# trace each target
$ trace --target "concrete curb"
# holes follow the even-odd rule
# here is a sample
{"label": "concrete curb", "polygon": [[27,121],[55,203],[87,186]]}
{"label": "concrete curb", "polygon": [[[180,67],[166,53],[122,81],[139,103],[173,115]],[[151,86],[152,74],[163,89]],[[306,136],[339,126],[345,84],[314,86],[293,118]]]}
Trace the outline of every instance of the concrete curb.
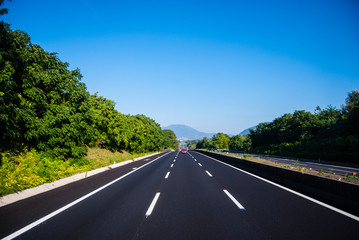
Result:
{"label": "concrete curb", "polygon": [[79,173],[50,183],[46,183],[38,186],[15,193],[0,197],[0,207],[13,203],[17,201],[25,199],[34,196],[38,194],[43,193],[79,180],[95,175],[102,172],[122,166],[128,164],[132,162],[141,160],[150,157],[159,153],[157,152],[152,154],[146,155],[132,160],[128,160],[96,169],[86,172]]}

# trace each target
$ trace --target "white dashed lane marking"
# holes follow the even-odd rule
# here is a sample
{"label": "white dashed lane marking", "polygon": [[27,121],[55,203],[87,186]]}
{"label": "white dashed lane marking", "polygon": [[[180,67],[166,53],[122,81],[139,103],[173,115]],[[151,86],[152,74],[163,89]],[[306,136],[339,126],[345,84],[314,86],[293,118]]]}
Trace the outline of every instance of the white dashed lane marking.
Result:
{"label": "white dashed lane marking", "polygon": [[236,205],[236,206],[242,210],[246,210],[245,209],[232,195],[225,189],[223,190],[226,194]]}
{"label": "white dashed lane marking", "polygon": [[146,218],[151,215],[152,212],[156,204],[156,202],[157,202],[160,195],[160,192],[157,192],[147,211],[145,215],[146,217]]}

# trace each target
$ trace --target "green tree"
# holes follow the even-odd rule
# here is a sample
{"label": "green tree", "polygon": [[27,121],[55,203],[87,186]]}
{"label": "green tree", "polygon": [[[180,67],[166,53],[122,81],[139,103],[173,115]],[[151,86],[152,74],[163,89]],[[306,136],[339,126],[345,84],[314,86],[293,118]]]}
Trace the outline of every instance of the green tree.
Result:
{"label": "green tree", "polygon": [[165,148],[169,148],[176,149],[178,146],[177,138],[175,134],[172,130],[166,129],[163,130],[165,136],[164,145]]}
{"label": "green tree", "polygon": [[202,148],[206,149],[210,148],[210,143],[207,137],[204,137],[202,143]]}
{"label": "green tree", "polygon": [[229,140],[230,140],[229,136],[223,133],[217,133],[211,138],[210,143],[211,147],[215,148],[216,149],[228,149],[229,147]]}
{"label": "green tree", "polygon": [[56,157],[73,158],[79,158],[85,155],[87,149],[85,145],[90,141],[92,133],[92,123],[93,117],[88,100],[89,96],[84,84],[80,82],[81,76],[79,70],[68,70],[68,64],[60,61],[55,54],[46,52],[38,45],[31,43],[30,38],[24,31],[12,31],[7,23],[0,22],[0,133],[0,151],[21,149],[27,147],[47,152]]}
{"label": "green tree", "polygon": [[355,90],[348,94],[345,105],[342,110],[343,112],[343,117],[345,125],[345,129],[346,131],[349,135],[356,134],[354,135],[359,135],[359,94],[358,90]]}
{"label": "green tree", "polygon": [[243,150],[246,151],[250,151],[252,147],[252,144],[251,139],[247,134],[244,138],[243,146]]}
{"label": "green tree", "polygon": [[318,116],[309,112],[303,111],[296,111],[292,114],[285,114],[281,117],[277,118],[273,121],[269,123],[261,123],[257,126],[256,130],[250,129],[250,136],[253,146],[256,147],[265,145],[276,144],[287,142],[304,141],[309,140],[316,136],[319,131],[321,130],[322,126],[321,122]]}
{"label": "green tree", "polygon": [[200,140],[187,140],[186,143],[188,149],[191,150],[199,149],[200,148],[199,145]]}
{"label": "green tree", "polygon": [[137,132],[142,136],[143,141],[142,142],[144,151],[156,151],[161,150],[164,146],[164,141],[165,137],[160,125],[153,120],[149,118],[144,115],[136,115],[135,117],[143,123],[143,127],[142,131]]}
{"label": "green tree", "polygon": [[131,115],[125,115],[115,110],[115,103],[111,100],[109,100],[101,96],[98,96],[97,93],[91,95],[89,101],[94,113],[94,123],[93,125],[95,132],[92,144],[104,148],[114,151],[146,152],[151,151],[158,151],[164,146],[165,140],[165,134],[157,123],[153,120],[143,115],[129,116]]}
{"label": "green tree", "polygon": [[203,139],[198,142],[196,147],[199,149],[209,149],[210,147],[210,142],[207,137],[204,137]]}
{"label": "green tree", "polygon": [[244,149],[244,137],[243,137],[239,135],[234,135],[236,136],[230,137],[229,144],[228,143],[229,147],[229,150],[239,151],[243,151]]}
{"label": "green tree", "polygon": [[96,93],[90,96],[89,101],[91,108],[94,113],[94,120],[93,124],[94,130],[93,140],[90,144],[105,148],[113,151],[118,150],[118,144],[115,143],[115,137],[113,133],[113,129],[109,129],[110,122],[114,122],[115,118],[118,113],[115,109],[115,102],[107,99],[102,96],[98,96],[96,91]]}
{"label": "green tree", "polygon": [[342,119],[342,114],[341,110],[329,105],[326,109],[322,109],[318,106],[315,113],[316,113],[320,122],[320,128],[321,128],[316,137],[330,137],[337,136],[342,134],[342,124],[343,126]]}
{"label": "green tree", "polygon": [[320,157],[329,160],[337,160],[354,161],[359,155],[359,144],[359,92],[355,90],[348,94],[345,104],[341,110],[330,105],[324,109],[317,107],[314,113],[303,111],[296,111],[292,114],[285,114],[271,122],[267,123],[260,123],[255,130],[251,130],[249,137],[251,143],[250,150],[259,153],[282,155],[297,157],[312,158],[316,158]]}
{"label": "green tree", "polygon": [[321,126],[317,115],[304,111],[295,111],[292,120],[290,124],[291,137],[289,138],[288,138],[287,142],[303,141],[312,139],[318,132],[320,130]]}

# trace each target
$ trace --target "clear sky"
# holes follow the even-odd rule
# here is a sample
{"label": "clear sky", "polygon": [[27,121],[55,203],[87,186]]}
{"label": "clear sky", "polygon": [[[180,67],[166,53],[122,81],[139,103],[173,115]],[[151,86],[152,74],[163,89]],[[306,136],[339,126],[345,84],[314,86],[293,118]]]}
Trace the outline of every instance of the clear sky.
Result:
{"label": "clear sky", "polygon": [[70,63],[70,69],[78,68],[84,76],[82,80],[90,93],[98,92],[103,96],[116,102],[116,110],[126,114],[144,114],[164,126],[172,124],[185,124],[204,132],[220,132],[236,134],[247,128],[297,110],[313,111],[318,104],[323,108],[330,105],[340,108],[349,92],[359,88],[359,1],[354,0],[244,1],[211,0],[201,1],[192,0],[172,1],[72,0],[57,1],[41,0],[13,0],[3,5],[9,8],[9,14],[0,18],[12,25],[12,29],[19,29],[29,33],[33,43],[41,45],[46,51],[57,52],[60,60]]}

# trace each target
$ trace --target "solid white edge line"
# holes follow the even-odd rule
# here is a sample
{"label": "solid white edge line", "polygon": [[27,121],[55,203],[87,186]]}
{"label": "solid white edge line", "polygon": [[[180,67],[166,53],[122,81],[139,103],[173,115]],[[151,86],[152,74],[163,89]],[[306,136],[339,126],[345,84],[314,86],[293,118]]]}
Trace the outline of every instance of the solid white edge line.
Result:
{"label": "solid white edge line", "polygon": [[206,172],[211,178],[212,176],[211,172],[210,174],[209,171],[206,170]]}
{"label": "solid white edge line", "polygon": [[72,202],[57,210],[47,215],[28,225],[9,235],[2,239],[5,240],[9,240],[17,237],[38,225],[44,222],[62,212],[82,201],[86,199],[100,191],[106,188],[125,177],[142,168],[165,156],[172,152],[169,152],[149,162],[122,176],[114,180],[95,190]]}
{"label": "solid white edge line", "polygon": [[242,172],[259,179],[275,186],[292,193],[296,195],[306,199],[324,207],[348,217],[353,219],[354,220],[359,221],[359,217],[332,206],[320,201],[288,188],[281,185],[273,182],[269,180],[263,178],[254,174],[248,172],[244,170],[240,169],[211,157],[198,152],[197,153],[207,157],[216,161],[220,163],[228,166],[232,168]]}
{"label": "solid white edge line", "polygon": [[236,206],[242,210],[246,210],[245,209],[232,195],[225,189],[223,190],[226,194],[236,205]]}
{"label": "solid white edge line", "polygon": [[152,212],[158,199],[160,195],[160,192],[157,192],[148,209],[145,215],[146,217],[146,218],[151,215]]}
{"label": "solid white edge line", "polygon": [[165,179],[167,179],[170,173],[171,172],[167,172],[166,177],[165,175]]}

